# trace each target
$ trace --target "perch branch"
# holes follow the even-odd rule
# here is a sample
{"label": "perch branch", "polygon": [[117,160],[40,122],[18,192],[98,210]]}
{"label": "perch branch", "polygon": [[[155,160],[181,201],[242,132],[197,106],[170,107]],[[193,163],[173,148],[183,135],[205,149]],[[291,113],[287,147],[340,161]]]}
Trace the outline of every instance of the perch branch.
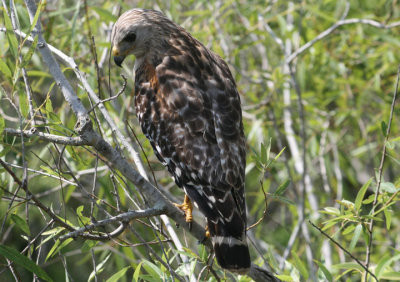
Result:
{"label": "perch branch", "polygon": [[98,227],[103,226],[109,225],[118,222],[128,222],[134,219],[145,218],[160,215],[165,213],[164,207],[156,207],[143,210],[129,211],[118,215],[113,217],[98,221],[94,223],[87,225],[76,230],[60,237],[60,240],[64,240],[70,238],[75,238],[82,235],[86,232],[94,229]]}

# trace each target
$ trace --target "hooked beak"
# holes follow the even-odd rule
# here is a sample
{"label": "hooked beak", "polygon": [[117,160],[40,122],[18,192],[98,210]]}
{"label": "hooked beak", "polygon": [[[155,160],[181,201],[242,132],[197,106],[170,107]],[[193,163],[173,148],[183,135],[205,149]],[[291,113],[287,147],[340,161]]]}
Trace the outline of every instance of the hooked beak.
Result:
{"label": "hooked beak", "polygon": [[126,56],[122,55],[119,54],[119,50],[114,46],[112,50],[112,52],[114,57],[114,61],[117,66],[121,67],[122,64]]}
{"label": "hooked beak", "polygon": [[122,67],[121,65],[123,62],[125,58],[125,56],[114,56],[114,61],[117,66]]}

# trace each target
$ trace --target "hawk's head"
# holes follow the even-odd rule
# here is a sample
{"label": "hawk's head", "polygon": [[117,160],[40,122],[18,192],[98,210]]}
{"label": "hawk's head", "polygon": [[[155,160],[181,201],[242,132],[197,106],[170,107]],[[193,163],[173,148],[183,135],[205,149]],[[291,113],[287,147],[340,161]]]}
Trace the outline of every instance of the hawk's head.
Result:
{"label": "hawk's head", "polygon": [[155,42],[159,42],[160,37],[164,36],[165,30],[165,25],[169,25],[171,22],[160,12],[152,10],[140,9],[132,9],[122,14],[114,25],[112,33],[112,51],[115,63],[120,66],[127,55],[134,55],[137,57],[142,57],[150,50],[157,47]]}

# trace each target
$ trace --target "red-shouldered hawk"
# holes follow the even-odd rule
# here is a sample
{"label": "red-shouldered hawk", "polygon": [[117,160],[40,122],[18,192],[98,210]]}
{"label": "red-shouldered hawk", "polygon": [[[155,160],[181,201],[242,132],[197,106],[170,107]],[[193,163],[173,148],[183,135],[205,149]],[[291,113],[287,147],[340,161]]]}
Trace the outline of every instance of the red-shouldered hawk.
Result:
{"label": "red-shouldered hawk", "polygon": [[184,204],[180,207],[191,212],[190,199],[200,209],[205,216],[217,260],[221,267],[236,272],[245,273],[250,267],[250,257],[246,239],[246,217],[244,192],[245,164],[245,139],[243,130],[240,98],[232,74],[223,59],[211,51],[182,28],[156,10],[134,9],[123,13],[113,27],[112,38],[114,61],[119,67],[127,55],[136,55],[134,67],[135,77],[135,109],[143,132],[150,142],[158,159],[168,168],[178,186],[184,189],[186,195]]}

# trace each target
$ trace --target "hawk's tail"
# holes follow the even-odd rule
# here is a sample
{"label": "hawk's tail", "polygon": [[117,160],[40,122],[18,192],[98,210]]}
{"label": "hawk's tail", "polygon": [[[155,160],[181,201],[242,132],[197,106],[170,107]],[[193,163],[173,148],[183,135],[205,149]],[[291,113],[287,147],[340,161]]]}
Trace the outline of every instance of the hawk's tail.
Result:
{"label": "hawk's tail", "polygon": [[222,268],[235,272],[242,273],[246,273],[249,269],[251,264],[249,251],[246,239],[246,217],[244,193],[244,187],[238,190],[234,189],[225,191],[203,187],[203,189],[185,189],[188,195],[205,215],[207,219],[207,223],[215,253],[217,261]]}
{"label": "hawk's tail", "polygon": [[244,274],[249,270],[251,264],[249,250],[247,245],[245,231],[238,239],[236,236],[232,236],[229,232],[230,226],[228,225],[236,223],[228,223],[223,225],[209,221],[208,226],[217,261],[222,268],[227,269],[231,271]]}

